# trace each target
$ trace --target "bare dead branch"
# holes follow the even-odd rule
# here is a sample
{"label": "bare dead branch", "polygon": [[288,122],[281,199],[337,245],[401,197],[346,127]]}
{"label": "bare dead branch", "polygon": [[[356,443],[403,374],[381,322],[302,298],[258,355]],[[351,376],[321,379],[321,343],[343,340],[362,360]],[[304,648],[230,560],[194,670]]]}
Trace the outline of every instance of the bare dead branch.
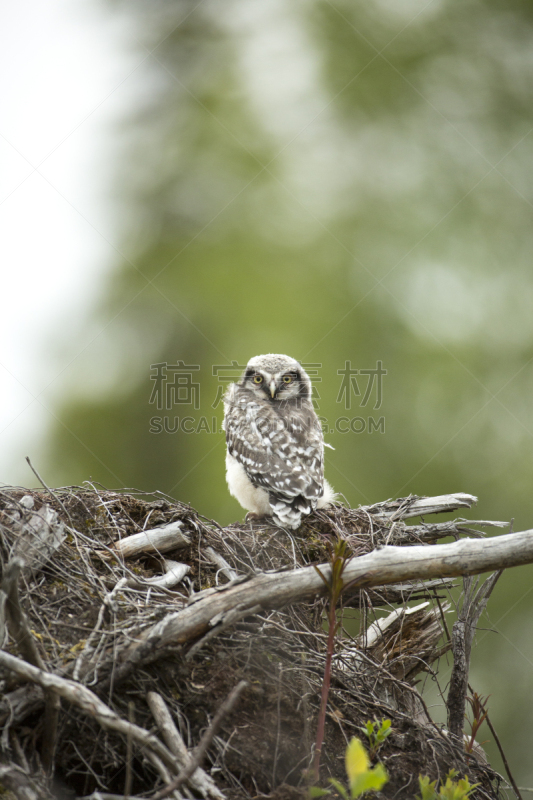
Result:
{"label": "bare dead branch", "polygon": [[225,716],[231,712],[245,688],[249,685],[247,681],[240,681],[222,704],[216,714],[210,726],[206,731],[194,752],[193,756],[188,766],[177,776],[173,782],[165,787],[153,796],[151,800],[161,800],[183,785],[194,773],[196,769],[200,766],[206,753],[216,734]]}
{"label": "bare dead branch", "polygon": [[[127,663],[117,670],[116,680],[121,679],[138,663],[155,658],[168,646],[182,645],[203,635],[233,610],[239,609],[239,618],[244,617],[246,610],[278,608],[325,593],[324,585],[314,566],[284,572],[265,573],[243,579],[240,583],[210,589],[195,595],[187,607],[166,617],[147,632],[127,652]],[[465,539],[452,543],[430,546],[386,547],[352,560],[347,566],[343,577],[352,592],[357,588],[380,586],[401,581],[474,574],[533,562],[533,529],[480,541]],[[324,563],[318,567],[327,579],[330,574],[330,565]]]}
{"label": "bare dead branch", "polygon": [[[190,766],[192,757],[175,725],[170,712],[163,698],[157,692],[148,692],[147,701],[162,736],[167,746],[175,756],[179,768],[182,772]],[[210,797],[214,800],[224,800],[225,796],[218,788],[212,779],[199,765],[189,778],[190,784],[204,797]]]}
{"label": "bare dead branch", "polygon": [[18,589],[18,580],[25,562],[19,557],[15,557],[7,564],[2,581],[2,590],[7,598],[5,608],[8,621],[8,628],[16,643],[19,650],[26,661],[40,669],[45,669],[44,664],[36,645],[35,640],[30,631],[23,611],[20,604]]}
{"label": "bare dead branch", "polygon": [[432,497],[422,497],[412,496],[395,500],[390,500],[370,506],[363,506],[362,509],[374,515],[381,515],[389,517],[394,520],[445,512],[452,511],[462,507],[468,508],[477,503],[477,497],[463,493],[457,493]]}
{"label": "bare dead branch", "polygon": [[181,547],[189,546],[191,538],[182,531],[183,525],[182,521],[177,520],[166,525],[148,530],[123,538],[115,543],[115,550],[124,558],[130,558],[138,555],[142,553],[161,553]]}
{"label": "bare dead branch", "polygon": [[92,692],[85,687],[73,681],[65,679],[44,671],[22,660],[3,651],[0,651],[0,666],[13,671],[21,678],[38,684],[46,690],[51,690],[77,706],[94,719],[104,728],[116,731],[127,737],[129,735],[141,747],[154,752],[171,772],[176,771],[176,759],[164,745],[154,736],[144,729],[122,719]]}
{"label": "bare dead branch", "polygon": [[[42,671],[46,669],[28,625],[20,603],[18,591],[18,580],[23,564],[22,558],[14,557],[7,566],[2,582],[2,591],[6,597],[5,607],[8,619],[8,626],[25,660]],[[57,735],[60,706],[60,699],[56,694],[46,691],[45,698],[44,733],[41,754],[41,758],[44,770],[48,774],[52,774]]]}
{"label": "bare dead branch", "polygon": [[136,588],[146,587],[150,587],[162,589],[171,589],[178,585],[190,571],[190,566],[180,562],[164,559],[163,562],[164,574],[149,578],[140,579],[134,578],[129,578],[127,582],[128,586]]}
{"label": "bare dead branch", "polygon": [[230,581],[237,579],[238,573],[233,569],[231,567],[223,556],[218,553],[211,547],[206,547],[205,553],[211,562],[218,567],[221,573]]}
{"label": "bare dead branch", "polygon": [[0,783],[3,789],[12,793],[17,800],[51,800],[52,796],[39,785],[29,776],[25,770],[12,763],[6,764],[0,762]]}
{"label": "bare dead branch", "polygon": [[[444,537],[452,535],[458,536],[465,534],[474,537],[482,537],[484,534],[472,526],[477,526],[482,528],[486,527],[503,528],[508,527],[508,522],[500,521],[470,520],[459,518],[451,521],[435,523],[427,523],[406,526],[404,536],[406,542],[411,541],[415,537],[422,541],[432,542]],[[395,537],[395,544],[401,544],[401,535]]]}
{"label": "bare dead branch", "polygon": [[[523,800],[519,789],[523,787],[518,787],[512,774],[504,751],[499,738],[487,712],[486,721],[500,753],[508,778],[518,799],[519,800]],[[532,790],[523,790],[527,792]]]}
{"label": "bare dead branch", "polygon": [[[464,578],[464,592],[461,607],[458,614],[458,618],[452,629],[452,650],[454,659],[447,702],[448,714],[448,727],[451,734],[462,740],[465,715],[466,697],[472,643],[477,623],[486,606],[489,597],[497,581],[502,574],[500,569],[484,581],[478,591],[478,581],[470,576]],[[516,534],[508,534],[506,538],[511,538]]]}

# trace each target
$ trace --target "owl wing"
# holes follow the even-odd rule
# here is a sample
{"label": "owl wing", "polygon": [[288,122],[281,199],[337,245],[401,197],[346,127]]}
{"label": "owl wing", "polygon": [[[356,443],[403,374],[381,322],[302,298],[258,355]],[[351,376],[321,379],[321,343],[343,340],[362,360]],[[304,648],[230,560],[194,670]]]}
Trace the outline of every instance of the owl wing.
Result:
{"label": "owl wing", "polygon": [[278,504],[291,507],[299,515],[310,512],[323,493],[323,438],[321,426],[312,406],[286,408],[276,412],[271,405],[257,401],[250,392],[233,384],[233,391],[228,393],[226,400],[225,428],[228,451],[242,465],[253,484],[268,491],[271,504],[276,513]]}

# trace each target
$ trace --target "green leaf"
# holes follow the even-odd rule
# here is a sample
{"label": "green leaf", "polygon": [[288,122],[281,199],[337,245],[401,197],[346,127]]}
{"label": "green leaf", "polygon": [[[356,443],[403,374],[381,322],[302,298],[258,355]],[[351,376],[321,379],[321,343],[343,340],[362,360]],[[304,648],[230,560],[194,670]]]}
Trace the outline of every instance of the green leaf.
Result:
{"label": "green leaf", "polygon": [[357,798],[365,792],[370,790],[379,791],[389,778],[383,764],[378,764],[375,768],[368,770],[354,779],[350,785],[352,799]]}
{"label": "green leaf", "polygon": [[374,725],[371,721],[367,721],[365,725],[366,726],[361,726],[360,729],[368,738],[371,742],[374,731]]}
{"label": "green leaf", "polygon": [[392,731],[391,726],[391,722],[388,718],[381,721],[381,725],[378,731],[376,737],[376,741],[381,744],[390,734]]}
{"label": "green leaf", "polygon": [[435,786],[437,781],[435,780],[431,782],[428,776],[419,775],[419,785],[421,794],[417,796],[417,800],[435,800],[437,796]]}
{"label": "green leaf", "polygon": [[471,785],[466,777],[456,781],[455,778],[458,774],[456,770],[451,769],[448,774],[445,783],[441,784],[438,793],[435,787],[437,782],[436,780],[431,782],[427,776],[419,776],[419,783],[421,794],[417,796],[417,800],[466,800],[472,791],[478,784]]}
{"label": "green leaf", "polygon": [[340,782],[333,778],[329,778],[330,782],[341,795],[344,799],[345,800],[349,800],[348,794],[346,790],[342,785]]}
{"label": "green leaf", "polygon": [[331,794],[330,790],[324,789],[320,787],[316,786],[312,786],[308,788],[309,796],[312,798],[319,798]]}
{"label": "green leaf", "polygon": [[346,771],[348,776],[350,787],[359,776],[367,772],[370,766],[368,755],[360,739],[353,737],[349,743],[346,750],[345,761]]}

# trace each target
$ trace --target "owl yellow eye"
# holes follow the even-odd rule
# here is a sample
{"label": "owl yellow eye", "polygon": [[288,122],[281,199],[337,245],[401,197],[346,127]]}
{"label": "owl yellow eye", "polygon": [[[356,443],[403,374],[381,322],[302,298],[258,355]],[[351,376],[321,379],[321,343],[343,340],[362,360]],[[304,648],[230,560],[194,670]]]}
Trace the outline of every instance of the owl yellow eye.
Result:
{"label": "owl yellow eye", "polygon": [[263,381],[263,376],[257,374],[253,376],[253,382],[258,385],[260,385]]}
{"label": "owl yellow eye", "polygon": [[288,384],[292,382],[293,380],[292,376],[290,375],[284,375],[283,378],[283,382],[286,384]]}

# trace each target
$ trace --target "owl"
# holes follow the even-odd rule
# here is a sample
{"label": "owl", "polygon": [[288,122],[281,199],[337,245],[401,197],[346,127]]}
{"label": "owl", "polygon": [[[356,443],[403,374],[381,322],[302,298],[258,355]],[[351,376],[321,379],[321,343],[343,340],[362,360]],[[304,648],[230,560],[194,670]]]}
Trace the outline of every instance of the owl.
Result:
{"label": "owl", "polygon": [[312,387],[309,377],[298,361],[285,355],[268,354],[254,357],[249,362],[240,380],[229,386],[224,398],[224,426],[227,445],[226,474],[229,491],[243,507],[258,517],[271,516],[276,524],[284,528],[295,529],[301,524],[302,517],[331,503],[336,495],[324,477],[324,443],[322,429],[311,400]]}

